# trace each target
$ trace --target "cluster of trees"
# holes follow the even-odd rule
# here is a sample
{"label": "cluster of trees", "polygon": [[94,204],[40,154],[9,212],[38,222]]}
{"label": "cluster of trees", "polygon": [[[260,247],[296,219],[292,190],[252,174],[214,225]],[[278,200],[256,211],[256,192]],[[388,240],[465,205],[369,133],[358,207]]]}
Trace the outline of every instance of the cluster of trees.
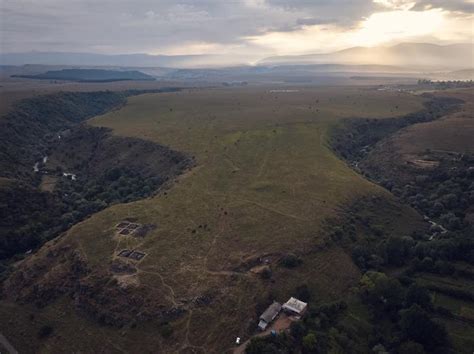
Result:
{"label": "cluster of trees", "polygon": [[412,272],[422,271],[443,274],[453,274],[456,269],[451,262],[459,261],[463,261],[474,265],[474,239],[471,237],[474,231],[471,226],[461,231],[455,232],[449,232],[430,241],[426,241],[424,237],[420,239],[416,239],[411,236],[404,236],[400,237],[394,236],[379,241],[366,244],[359,244],[354,246],[352,252],[352,257],[357,266],[363,270],[379,270],[386,266],[397,266],[409,265]]}
{"label": "cluster of trees", "polygon": [[[417,272],[428,272],[448,276],[473,277],[472,271],[460,268],[456,261],[474,265],[474,227],[464,220],[466,212],[474,203],[474,171],[472,167],[473,157],[466,155],[452,156],[442,160],[439,166],[425,175],[415,175],[411,183],[397,182],[392,179],[379,180],[380,171],[365,171],[402,200],[427,216],[432,225],[429,229],[415,231],[408,236],[394,235],[387,237],[382,222],[372,215],[373,211],[372,201],[363,201],[349,212],[345,222],[332,229],[331,237],[333,241],[350,249],[354,263],[365,273],[361,281],[360,296],[373,315],[371,321],[375,328],[374,339],[370,345],[381,344],[373,351],[407,353],[451,353],[449,337],[445,329],[435,318],[440,316],[447,317],[458,317],[445,308],[435,307],[431,301],[430,290],[466,301],[473,301],[474,294],[467,290],[434,283],[425,288],[418,286],[412,278]],[[333,140],[333,146],[340,155],[361,168],[365,168],[363,161],[375,143],[405,126],[415,123],[433,120],[455,109],[460,102],[456,100],[433,99],[424,111],[398,118],[377,121],[367,120],[352,120],[342,127],[337,128]],[[401,277],[397,279],[382,273],[385,269],[405,267]]]}
{"label": "cluster of trees", "polygon": [[444,327],[435,319],[437,310],[433,304],[429,291],[425,288],[419,286],[414,282],[407,280],[403,283],[382,273],[369,271],[365,273],[361,280],[358,290],[358,295],[369,311],[372,325],[372,331],[363,335],[346,321],[348,315],[346,302],[342,301],[323,304],[317,307],[311,307],[301,320],[291,324],[289,332],[285,332],[262,337],[254,337],[246,348],[246,354],[277,353],[322,353],[335,352],[358,353],[367,352],[367,347],[376,352],[391,352],[403,354],[420,353],[449,353],[451,344],[448,334]]}
{"label": "cluster of trees", "polygon": [[361,280],[360,295],[371,311],[375,322],[380,323],[387,322],[391,328],[389,337],[385,336],[378,326],[374,327],[379,341],[388,351],[406,347],[410,342],[412,346],[418,344],[420,350],[432,353],[448,353],[450,345],[448,333],[442,324],[433,319],[436,315],[429,291],[425,288],[419,286],[408,278],[403,279],[408,287],[404,286],[399,280],[388,276],[383,273],[370,271],[365,273]]}
{"label": "cluster of trees", "polygon": [[[386,214],[391,207],[382,208],[377,198],[360,199],[347,213],[345,221],[332,228],[331,239],[351,251],[354,263],[365,273],[361,281],[360,296],[372,313],[371,324],[384,330],[373,334],[372,346],[380,342],[382,352],[415,353],[451,353],[449,339],[445,329],[435,318],[441,317],[466,319],[460,315],[454,314],[446,308],[433,305],[430,292],[434,292],[465,301],[474,301],[474,293],[466,289],[457,288],[441,283],[432,283],[423,288],[416,284],[413,276],[420,272],[428,272],[451,277],[472,279],[474,275],[469,265],[474,265],[474,229],[470,226],[454,231],[439,234],[434,238],[430,238],[431,230],[415,230],[408,236],[387,235],[385,230],[377,225],[382,223],[378,218],[378,214]],[[400,278],[394,278],[382,273],[387,269],[400,268]]]}
{"label": "cluster of trees", "polygon": [[[165,88],[158,90],[132,90],[121,92],[68,92],[36,97],[20,101],[7,115],[0,120],[0,177],[8,177],[12,183],[1,183],[0,192],[0,272],[6,269],[9,259],[17,255],[38,247],[48,240],[60,234],[79,221],[111,204],[131,201],[150,196],[168,177],[177,174],[185,164],[186,156],[152,143],[143,143],[137,139],[115,138],[108,143],[111,147],[101,161],[93,173],[87,173],[90,163],[82,158],[68,160],[77,162],[71,169],[79,176],[75,181],[64,178],[60,167],[49,173],[60,177],[53,193],[40,191],[37,187],[41,179],[41,173],[33,173],[33,164],[44,156],[44,152],[59,144],[57,134],[68,129],[70,138],[74,132],[97,139],[84,142],[86,146],[99,144],[107,135],[107,131],[99,128],[83,129],[69,129],[86,119],[104,112],[125,103],[126,97],[146,92],[176,91],[176,88]],[[117,164],[115,168],[102,167],[113,165],[110,160],[123,151],[130,152],[132,142],[135,147],[144,145],[143,149],[150,152],[146,156],[159,162],[147,169],[148,160],[141,164],[135,163],[133,168],[127,168],[127,163]],[[73,142],[69,142],[69,146],[74,146],[79,155],[90,150],[79,149]],[[66,149],[62,153],[67,157]],[[105,146],[101,145],[102,152]]]}
{"label": "cluster of trees", "polygon": [[39,191],[24,183],[16,184],[8,188],[0,188],[0,211],[4,216],[0,221],[0,228],[5,231],[0,238],[0,260],[9,258],[19,253],[34,249],[86,217],[103,209],[110,204],[128,202],[149,196],[163,183],[163,179],[158,176],[148,178],[136,171],[118,167],[108,171],[104,174],[88,180],[60,178],[53,193]]}
{"label": "cluster of trees", "polygon": [[62,92],[24,99],[18,102],[0,121],[0,176],[15,178],[31,181],[32,175],[32,167],[36,161],[45,156],[52,141],[57,139],[57,133],[74,126],[81,122],[94,116],[100,115],[112,109],[125,104],[127,97],[143,93],[162,92],[172,92],[180,90],[179,88],[165,87],[160,89],[150,90],[128,90],[120,92],[105,91],[89,92]]}
{"label": "cluster of trees", "polygon": [[418,81],[418,85],[425,86],[429,86],[435,89],[441,90],[445,89],[456,88],[469,88],[474,86],[474,81],[472,80],[456,80],[438,81],[434,81],[426,79],[421,79],[419,80]]}
{"label": "cluster of trees", "polygon": [[358,335],[353,329],[343,325],[340,321],[343,318],[347,308],[347,304],[343,301],[328,303],[314,308],[310,308],[301,321],[294,322],[291,324],[289,333],[284,332],[276,335],[272,335],[264,337],[256,337],[252,339],[246,348],[246,354],[279,353],[327,353],[332,347],[336,346],[346,352],[351,352],[358,344]]}
{"label": "cluster of trees", "polygon": [[100,115],[113,108],[125,104],[126,97],[123,93],[105,91],[101,92],[65,92],[25,99],[16,104],[14,108],[0,120],[0,166],[1,176],[25,179],[31,180],[32,168],[33,164],[45,155],[52,138],[56,138],[54,134],[96,115]]}
{"label": "cluster of trees", "polygon": [[[415,175],[410,183],[403,180],[396,181],[392,178],[387,178],[382,171],[377,171],[375,166],[367,166],[360,164],[377,142],[402,128],[416,123],[434,120],[456,109],[463,101],[451,98],[434,98],[427,103],[424,110],[401,117],[388,119],[353,119],[347,122],[341,127],[335,128],[332,137],[332,145],[338,154],[364,170],[363,172],[370,176],[403,200],[426,215],[436,219],[444,227],[451,230],[460,230],[467,226],[464,220],[466,211],[474,202],[474,171],[472,164],[474,157],[467,154],[442,158],[439,166],[432,171],[428,171],[423,175]],[[433,233],[439,231],[434,227]],[[427,151],[428,156],[431,151]]]}
{"label": "cluster of trees", "polygon": [[25,183],[19,182],[13,182],[10,184],[1,186],[0,191],[0,226],[1,233],[0,242],[0,261],[7,259],[18,253],[27,251],[37,247],[43,242],[41,235],[49,229],[54,228],[57,220],[61,218],[62,209],[56,198],[49,193],[43,193]]}
{"label": "cluster of trees", "polygon": [[[91,177],[84,180],[79,176],[78,180],[74,181],[67,178],[62,178],[56,186],[55,194],[62,196],[63,201],[69,205],[71,210],[88,215],[96,211],[94,206],[109,205],[107,204],[128,202],[146,197],[154,191],[164,182],[160,176],[156,176],[147,178],[138,171],[129,169],[125,167],[116,167],[95,178]],[[93,209],[89,211],[89,206]]]}
{"label": "cluster of trees", "polygon": [[418,112],[412,113],[399,117],[384,119],[351,119],[347,120],[341,125],[333,129],[331,136],[331,145],[338,155],[351,162],[355,163],[363,159],[377,142],[403,128],[413,124],[432,121],[455,110],[464,101],[453,98],[444,98],[436,97],[425,103],[425,109]]}
{"label": "cluster of trees", "polygon": [[452,230],[459,230],[468,226],[464,219],[466,212],[474,203],[474,168],[472,168],[473,156],[463,155],[454,160],[442,160],[441,164],[433,171],[424,175],[418,175],[408,184],[400,185],[388,180],[382,181],[382,184],[393,193],[412,206],[432,218],[436,218],[445,228]]}
{"label": "cluster of trees", "polygon": [[427,228],[416,230],[407,235],[392,234],[388,236],[383,226],[384,221],[377,216],[382,214],[386,216],[394,213],[398,207],[381,198],[362,198],[352,205],[343,222],[339,220],[336,226],[331,226],[330,236],[333,242],[343,246],[351,252],[353,261],[362,271],[373,270],[382,270],[388,267],[394,267],[407,266],[412,273],[422,271],[443,274],[463,273],[463,276],[473,277],[470,273],[457,268],[451,263],[459,261],[474,265],[474,227],[469,225],[460,230],[439,233],[436,237],[432,238],[432,231]]}

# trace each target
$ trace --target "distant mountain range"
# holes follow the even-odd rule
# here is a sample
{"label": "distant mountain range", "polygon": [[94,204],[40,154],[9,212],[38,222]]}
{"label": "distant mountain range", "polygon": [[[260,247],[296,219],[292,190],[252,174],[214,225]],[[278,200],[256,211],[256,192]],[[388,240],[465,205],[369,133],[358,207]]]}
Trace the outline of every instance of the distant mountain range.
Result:
{"label": "distant mountain range", "polygon": [[[474,64],[474,44],[463,44],[441,45],[422,43],[404,43],[393,46],[363,47],[355,47],[331,53],[288,56],[277,56],[265,58],[257,64],[262,66],[289,65],[338,64],[351,65],[378,65],[402,67],[413,71],[426,70],[455,70],[472,68]],[[215,54],[197,55],[177,55],[173,56],[161,55],[137,54],[110,55],[87,53],[43,52],[29,52],[25,53],[10,53],[0,54],[0,65],[21,65],[32,64],[74,66],[99,66],[185,68],[204,68],[230,66],[248,65],[243,58],[236,56],[230,62],[228,56]]]}
{"label": "distant mountain range", "polygon": [[218,55],[177,55],[173,56],[161,55],[137,54],[129,54],[111,55],[88,53],[45,52],[28,52],[24,53],[10,53],[0,54],[0,65],[25,65],[32,64],[73,66],[77,65],[86,66],[110,66],[133,67],[158,67],[181,68],[204,67],[219,66],[219,63],[223,62],[222,57]]}
{"label": "distant mountain range", "polygon": [[441,45],[422,43],[405,43],[387,47],[381,46],[368,48],[366,47],[355,47],[331,53],[289,56],[278,56],[266,58],[260,61],[258,65],[287,65],[316,64],[333,63],[350,65],[357,64],[377,65],[379,64],[418,69],[432,68],[441,69],[465,69],[474,67],[474,44],[463,44]]}

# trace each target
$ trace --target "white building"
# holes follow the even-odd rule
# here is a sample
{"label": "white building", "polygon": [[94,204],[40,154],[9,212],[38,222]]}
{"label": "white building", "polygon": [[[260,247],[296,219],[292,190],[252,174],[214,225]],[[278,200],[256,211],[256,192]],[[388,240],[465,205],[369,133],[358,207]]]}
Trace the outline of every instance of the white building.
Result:
{"label": "white building", "polygon": [[307,303],[301,301],[293,297],[291,297],[282,307],[283,310],[288,313],[296,315],[303,315],[307,308]]}

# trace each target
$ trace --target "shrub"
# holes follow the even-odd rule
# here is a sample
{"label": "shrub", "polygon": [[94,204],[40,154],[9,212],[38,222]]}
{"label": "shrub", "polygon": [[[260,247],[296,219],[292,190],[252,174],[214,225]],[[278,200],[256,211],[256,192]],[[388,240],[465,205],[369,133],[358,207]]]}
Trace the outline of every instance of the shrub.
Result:
{"label": "shrub", "polygon": [[318,341],[317,343],[317,338],[315,333],[312,332],[303,337],[303,347],[305,351],[314,351],[317,347]]}
{"label": "shrub", "polygon": [[447,332],[442,325],[432,320],[426,312],[422,310],[422,308],[415,304],[408,309],[400,311],[401,318],[399,324],[405,336],[410,339],[423,345],[426,350],[431,351],[441,347],[447,346],[449,344]]}
{"label": "shrub", "polygon": [[264,267],[260,273],[260,277],[263,279],[270,279],[272,275],[272,272],[270,268],[268,267]]}
{"label": "shrub", "polygon": [[425,354],[425,351],[422,345],[416,342],[412,341],[408,341],[401,344],[398,351],[399,354]]}
{"label": "shrub", "polygon": [[425,288],[419,286],[415,284],[411,284],[409,288],[406,297],[406,301],[407,307],[416,304],[425,309],[429,310],[433,308],[431,297],[429,291]]}
{"label": "shrub", "polygon": [[170,338],[173,332],[173,327],[168,323],[167,323],[161,326],[159,331],[161,336],[164,338]]}
{"label": "shrub", "polygon": [[48,325],[44,325],[39,329],[38,333],[38,337],[41,339],[49,337],[53,332],[54,330],[52,326]]}
{"label": "shrub", "polygon": [[304,335],[306,331],[306,330],[303,324],[299,321],[295,322],[292,322],[290,326],[290,332],[291,336],[297,340],[300,340]]}
{"label": "shrub", "polygon": [[302,301],[307,302],[311,299],[311,293],[307,285],[306,284],[302,284],[296,288],[295,294],[298,299]]}
{"label": "shrub", "polygon": [[287,254],[280,259],[279,264],[287,268],[294,268],[298,266],[302,263],[302,261],[299,257],[294,254]]}

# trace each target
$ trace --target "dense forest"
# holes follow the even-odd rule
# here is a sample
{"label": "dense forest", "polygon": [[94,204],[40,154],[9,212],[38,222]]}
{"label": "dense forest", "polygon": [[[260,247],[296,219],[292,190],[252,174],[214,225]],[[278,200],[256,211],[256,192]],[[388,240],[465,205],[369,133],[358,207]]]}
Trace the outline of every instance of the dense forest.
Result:
{"label": "dense forest", "polygon": [[65,92],[51,95],[35,97],[23,100],[16,104],[12,110],[0,119],[0,171],[2,177],[15,178],[31,178],[33,174],[33,165],[46,154],[49,144],[58,139],[59,133],[93,116],[102,114],[111,109],[123,105],[126,101],[126,96],[120,93],[110,92],[99,92],[75,93]]}
{"label": "dense forest", "polygon": [[333,129],[332,133],[331,146],[339,156],[354,165],[364,158],[370,150],[379,141],[387,137],[405,127],[418,123],[433,121],[449,113],[453,112],[459,108],[463,101],[455,98],[435,97],[425,94],[430,100],[425,103],[425,109],[399,117],[383,119],[373,119],[353,118],[347,119]]}
{"label": "dense forest", "polygon": [[130,90],[118,92],[107,91],[93,92],[64,92],[34,97],[22,100],[13,106],[10,112],[0,118],[0,177],[31,179],[33,174],[33,164],[46,155],[50,144],[56,142],[62,132],[94,116],[103,114],[110,110],[124,105],[127,97],[141,93],[154,92],[166,92],[180,90],[177,88],[164,88],[155,90]]}
{"label": "dense forest", "polygon": [[[6,268],[11,259],[39,246],[65,231],[79,221],[113,203],[127,202],[150,196],[164,183],[192,165],[192,160],[180,153],[163,146],[139,139],[112,136],[109,129],[91,127],[80,122],[90,117],[123,104],[128,95],[141,93],[141,91],[128,91],[118,93],[110,92],[88,93],[63,93],[26,100],[17,105],[17,109],[9,113],[2,122],[6,130],[1,130],[2,174],[0,189],[0,259]],[[45,176],[54,181],[53,189],[47,191],[38,187]],[[38,163],[37,172],[33,171],[33,163],[47,154],[49,158],[48,164]]]}
{"label": "dense forest", "polygon": [[433,234],[443,232],[447,229],[454,231],[463,229],[468,226],[464,219],[467,211],[474,203],[474,170],[471,166],[474,161],[474,156],[467,154],[445,153],[426,151],[425,155],[437,162],[437,166],[431,170],[419,171],[410,171],[405,167],[407,178],[396,173],[398,168],[394,165],[389,168],[381,163],[379,157],[371,153],[378,142],[405,127],[416,123],[429,122],[456,110],[462,102],[458,99],[446,98],[436,98],[427,102],[425,110],[402,117],[382,120],[361,120],[355,119],[346,121],[344,125],[334,129],[332,144],[336,152],[353,166],[356,170],[385,187],[405,203],[410,205],[428,218],[436,220],[438,224],[433,223]]}

